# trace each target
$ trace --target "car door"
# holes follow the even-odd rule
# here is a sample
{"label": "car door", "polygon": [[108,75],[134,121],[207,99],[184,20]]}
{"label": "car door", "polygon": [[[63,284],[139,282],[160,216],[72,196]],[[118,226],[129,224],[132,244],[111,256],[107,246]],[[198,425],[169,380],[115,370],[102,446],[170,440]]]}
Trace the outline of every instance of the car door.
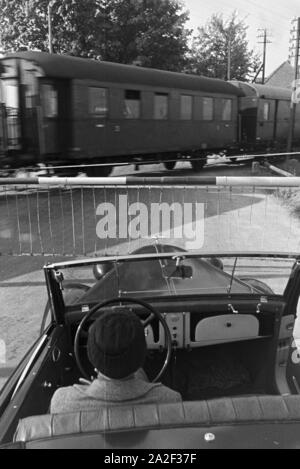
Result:
{"label": "car door", "polygon": [[13,427],[19,419],[19,405],[16,405],[15,398],[19,391],[22,392],[22,386],[26,377],[40,355],[47,350],[46,343],[48,342],[48,338],[46,334],[42,334],[35,342],[15,369],[4,385],[0,390],[0,444],[4,443],[12,439]]}
{"label": "car door", "polygon": [[300,279],[300,260],[297,260],[294,267],[285,291],[286,304],[285,313],[281,326],[281,332],[282,336],[278,344],[277,373],[280,381],[283,369],[287,372],[285,378],[288,384],[289,388],[293,394],[300,394],[300,356],[299,339],[297,342],[298,332],[300,328],[297,322],[297,311],[299,311]]}

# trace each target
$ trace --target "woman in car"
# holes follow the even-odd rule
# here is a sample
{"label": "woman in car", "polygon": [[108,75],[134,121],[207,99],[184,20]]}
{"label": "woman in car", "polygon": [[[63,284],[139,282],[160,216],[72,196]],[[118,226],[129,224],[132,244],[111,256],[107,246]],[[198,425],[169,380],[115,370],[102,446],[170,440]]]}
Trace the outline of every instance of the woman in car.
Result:
{"label": "woman in car", "polygon": [[181,401],[181,395],[160,383],[150,383],[142,369],[146,356],[147,347],[144,328],[140,320],[134,313],[127,310],[121,311],[105,313],[98,318],[91,327],[89,331],[87,347],[89,360],[97,371],[97,378],[90,383],[84,384],[76,384],[72,386],[59,388],[54,394],[51,401],[50,413],[68,412],[91,409],[97,409],[103,406],[171,402]]}

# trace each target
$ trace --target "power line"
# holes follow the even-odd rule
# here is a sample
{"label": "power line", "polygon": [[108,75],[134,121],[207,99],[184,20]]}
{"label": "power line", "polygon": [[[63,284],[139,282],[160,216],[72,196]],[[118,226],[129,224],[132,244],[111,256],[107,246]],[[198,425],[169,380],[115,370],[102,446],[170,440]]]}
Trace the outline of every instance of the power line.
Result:
{"label": "power line", "polygon": [[[282,19],[284,19],[290,21],[290,17],[286,16],[283,14],[283,10],[287,11],[287,9],[286,8],[280,9],[275,7],[277,6],[273,4],[271,9],[267,7],[260,3],[257,3],[252,0],[247,0],[247,4],[252,4],[252,6],[256,7],[258,11],[261,10],[266,11],[264,12],[268,13],[268,18],[270,15],[277,18],[278,16],[278,23],[276,22],[277,25],[282,24]],[[269,19],[270,23],[274,21]]]}
{"label": "power line", "polygon": [[[254,17],[258,20],[262,21],[262,14],[268,13],[268,22],[273,24],[274,28],[278,29],[283,27],[283,20],[290,23],[290,16],[285,15],[282,11],[279,11],[273,4],[272,10],[266,7],[261,4],[259,5],[250,0],[247,0],[247,6],[241,5],[239,4],[237,7],[233,5],[231,0],[222,0],[222,2],[214,0],[212,2],[215,6],[215,12],[224,14],[224,7],[232,12],[237,11],[239,14],[239,16]],[[211,11],[210,17],[213,12],[210,5],[209,7],[206,5],[201,9],[207,12],[208,15]],[[249,7],[248,3],[253,4],[251,5],[257,9],[249,11]],[[190,7],[190,12],[192,12],[192,8]],[[199,12],[199,17],[201,17],[200,14]]]}

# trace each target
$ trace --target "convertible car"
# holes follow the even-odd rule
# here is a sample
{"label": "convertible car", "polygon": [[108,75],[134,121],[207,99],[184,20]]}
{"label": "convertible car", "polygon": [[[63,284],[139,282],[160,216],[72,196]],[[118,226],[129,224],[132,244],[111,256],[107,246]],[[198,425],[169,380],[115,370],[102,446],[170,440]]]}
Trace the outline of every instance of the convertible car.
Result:
{"label": "convertible car", "polygon": [[[300,288],[300,255],[267,253],[191,253],[172,246],[159,244],[142,248],[130,255],[95,258],[49,264],[44,267],[48,300],[41,322],[41,335],[6,383],[0,394],[0,448],[69,448],[142,449],[259,448],[300,448],[300,362],[293,335]],[[88,328],[103,311],[114,313],[118,308],[133,311],[143,322],[148,349],[145,371],[150,381],[159,381],[181,393],[183,402],[113,406],[95,411],[83,409],[79,412],[49,414],[49,404],[56,389],[84,380],[94,380],[94,371],[88,359],[86,348]]]}

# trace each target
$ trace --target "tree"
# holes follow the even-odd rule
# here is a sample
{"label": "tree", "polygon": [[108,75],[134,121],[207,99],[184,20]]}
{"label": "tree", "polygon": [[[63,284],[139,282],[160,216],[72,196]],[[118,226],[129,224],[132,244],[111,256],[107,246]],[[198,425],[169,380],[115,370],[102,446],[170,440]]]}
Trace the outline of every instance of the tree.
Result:
{"label": "tree", "polygon": [[69,53],[75,55],[88,57],[97,56],[98,51],[96,39],[101,35],[104,21],[101,12],[102,2],[94,0],[76,0],[0,0],[0,6],[2,13],[0,20],[0,25],[2,33],[2,46],[5,51],[14,51],[20,49],[33,49],[43,51],[49,51],[48,36],[48,5],[51,4],[51,20],[53,35],[53,48],[55,53]]}
{"label": "tree", "polygon": [[258,56],[253,50],[249,49],[246,35],[248,27],[243,20],[238,18],[235,11],[229,19],[225,20],[222,14],[214,14],[206,25],[198,28],[198,34],[193,40],[188,71],[194,73],[225,80],[228,79],[245,80],[255,75],[260,65],[260,60]]}
{"label": "tree", "polygon": [[[111,61],[180,71],[186,63],[186,54],[188,50],[187,39],[189,31],[184,28],[188,17],[179,0],[50,0],[53,38],[53,52],[58,53],[65,53],[78,56],[95,58]],[[0,7],[2,11],[0,18],[0,25],[2,33],[2,46],[5,51],[13,51],[22,48],[48,51],[48,8],[49,0],[0,0]]]}
{"label": "tree", "polygon": [[184,27],[188,17],[187,12],[183,12],[183,5],[177,0],[130,0],[126,2],[122,0],[112,0],[109,7],[111,10],[109,15],[114,26],[108,30],[108,42],[110,46],[107,50],[107,59],[123,63],[136,63],[142,66],[178,71],[182,71],[186,63],[186,55],[188,51],[188,36],[191,32]]}

